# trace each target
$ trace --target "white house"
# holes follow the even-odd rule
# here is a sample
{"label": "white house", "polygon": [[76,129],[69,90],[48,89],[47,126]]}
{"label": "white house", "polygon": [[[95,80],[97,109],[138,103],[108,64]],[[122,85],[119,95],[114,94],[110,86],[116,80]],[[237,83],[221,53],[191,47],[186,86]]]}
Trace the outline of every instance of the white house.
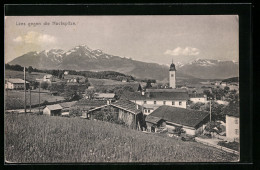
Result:
{"label": "white house", "polygon": [[195,103],[201,102],[202,103],[206,103],[207,101],[207,96],[204,94],[198,93],[200,94],[192,93],[194,94],[189,94],[190,100],[191,101]]}
{"label": "white house", "polygon": [[[20,79],[16,78],[18,79],[9,78],[11,79],[7,79],[5,83],[5,88],[8,89],[16,90],[20,90],[24,89],[24,80]],[[29,83],[30,82],[26,81],[26,88],[29,88]]]}
{"label": "white house", "polygon": [[147,89],[145,93],[142,92],[142,93],[137,92],[128,94],[122,97],[126,97],[129,100],[139,105],[146,105],[150,106],[157,107],[164,105],[176,107],[186,108],[187,106],[187,101],[189,98],[188,92],[184,90],[170,89]]}
{"label": "white house", "polygon": [[64,75],[68,75],[69,73],[69,71],[65,71],[64,74]]}
{"label": "white house", "polygon": [[54,77],[52,75],[48,74],[49,75],[45,75],[43,78],[43,81],[49,82],[50,83],[54,81]]}
{"label": "white house", "polygon": [[229,114],[230,115],[226,115],[226,137],[228,141],[239,141],[239,115]]}

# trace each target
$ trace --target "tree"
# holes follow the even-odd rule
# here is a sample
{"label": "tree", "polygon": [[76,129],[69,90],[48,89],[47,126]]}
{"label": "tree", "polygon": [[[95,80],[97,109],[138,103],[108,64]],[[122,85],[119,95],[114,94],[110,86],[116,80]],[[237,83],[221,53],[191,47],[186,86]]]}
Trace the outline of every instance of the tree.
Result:
{"label": "tree", "polygon": [[49,84],[47,82],[43,81],[40,86],[42,89],[46,90],[49,86]]}
{"label": "tree", "polygon": [[225,86],[224,88],[224,92],[226,95],[229,91],[231,89],[227,86]]}
{"label": "tree", "polygon": [[151,80],[148,80],[146,84],[146,88],[151,88],[152,87],[151,82]]}
{"label": "tree", "polygon": [[31,66],[29,66],[28,69],[28,73],[31,73],[33,71],[33,67]]}
{"label": "tree", "polygon": [[78,94],[78,86],[76,85],[69,85],[71,86],[66,86],[64,90],[64,96],[66,100],[78,100],[82,97]]}
{"label": "tree", "polygon": [[95,89],[86,89],[85,91],[86,97],[87,95],[90,100],[94,98],[94,95],[96,91]]}
{"label": "tree", "polygon": [[39,87],[39,82],[33,81],[32,83],[31,81],[31,86],[35,89]]}

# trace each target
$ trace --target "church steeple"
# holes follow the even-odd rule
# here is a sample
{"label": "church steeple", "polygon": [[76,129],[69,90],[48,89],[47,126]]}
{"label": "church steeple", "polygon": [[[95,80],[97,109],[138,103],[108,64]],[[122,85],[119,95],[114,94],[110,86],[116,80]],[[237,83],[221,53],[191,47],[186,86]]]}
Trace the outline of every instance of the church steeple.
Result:
{"label": "church steeple", "polygon": [[176,70],[175,66],[173,62],[173,58],[172,60],[172,64],[170,65],[169,74],[169,87],[174,88],[176,88],[176,75],[175,77]]}
{"label": "church steeple", "polygon": [[176,71],[175,64],[174,66],[173,60],[172,58],[172,64],[170,66],[170,70],[168,71]]}

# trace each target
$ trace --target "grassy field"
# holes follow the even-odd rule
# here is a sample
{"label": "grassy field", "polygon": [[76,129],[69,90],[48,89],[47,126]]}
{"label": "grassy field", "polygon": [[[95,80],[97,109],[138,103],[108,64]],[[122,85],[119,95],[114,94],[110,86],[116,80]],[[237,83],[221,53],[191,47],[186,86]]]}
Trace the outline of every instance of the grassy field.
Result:
{"label": "grassy field", "polygon": [[[24,74],[23,71],[6,70],[5,70],[5,79],[12,78],[18,78],[22,79],[24,78]],[[44,77],[45,74],[46,76],[46,73],[33,72],[29,74],[27,71],[26,75],[26,79],[30,81],[35,81],[36,79],[40,79]]]}
{"label": "grassy field", "polygon": [[52,117],[40,115],[10,114],[5,114],[5,160],[18,163],[27,163],[36,162],[40,163],[53,162],[187,162],[222,162],[237,161],[239,157],[199,143],[193,142],[184,142],[177,139],[166,137],[161,137],[155,134],[149,134],[125,128],[119,125],[98,121],[81,119],[76,117],[74,118]]}
{"label": "grassy field", "polygon": [[94,86],[109,85],[121,85],[132,84],[136,84],[136,82],[124,82],[108,79],[100,79],[90,78],[88,79],[90,83]]}
{"label": "grassy field", "polygon": [[[9,90],[9,91],[5,93],[5,103],[6,109],[19,109],[24,107],[24,92],[22,91],[13,91]],[[64,98],[60,96],[52,96],[51,94],[47,93],[41,93],[40,96],[40,102],[42,103],[45,101],[51,102],[62,101],[64,100]],[[31,95],[31,104],[33,105],[37,105],[39,102],[39,94],[36,92],[32,92]],[[30,95],[28,91],[26,94],[27,107],[30,103]]]}

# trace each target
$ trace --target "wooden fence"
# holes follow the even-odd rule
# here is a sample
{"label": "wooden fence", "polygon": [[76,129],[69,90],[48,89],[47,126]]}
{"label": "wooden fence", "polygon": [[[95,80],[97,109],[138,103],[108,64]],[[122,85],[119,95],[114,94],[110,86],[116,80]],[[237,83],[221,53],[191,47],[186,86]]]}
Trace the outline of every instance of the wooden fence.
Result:
{"label": "wooden fence", "polygon": [[238,155],[239,155],[239,152],[228,148],[222,146],[209,143],[202,140],[197,137],[196,136],[195,141],[196,141],[205,145],[214,147],[220,149],[224,151]]}

